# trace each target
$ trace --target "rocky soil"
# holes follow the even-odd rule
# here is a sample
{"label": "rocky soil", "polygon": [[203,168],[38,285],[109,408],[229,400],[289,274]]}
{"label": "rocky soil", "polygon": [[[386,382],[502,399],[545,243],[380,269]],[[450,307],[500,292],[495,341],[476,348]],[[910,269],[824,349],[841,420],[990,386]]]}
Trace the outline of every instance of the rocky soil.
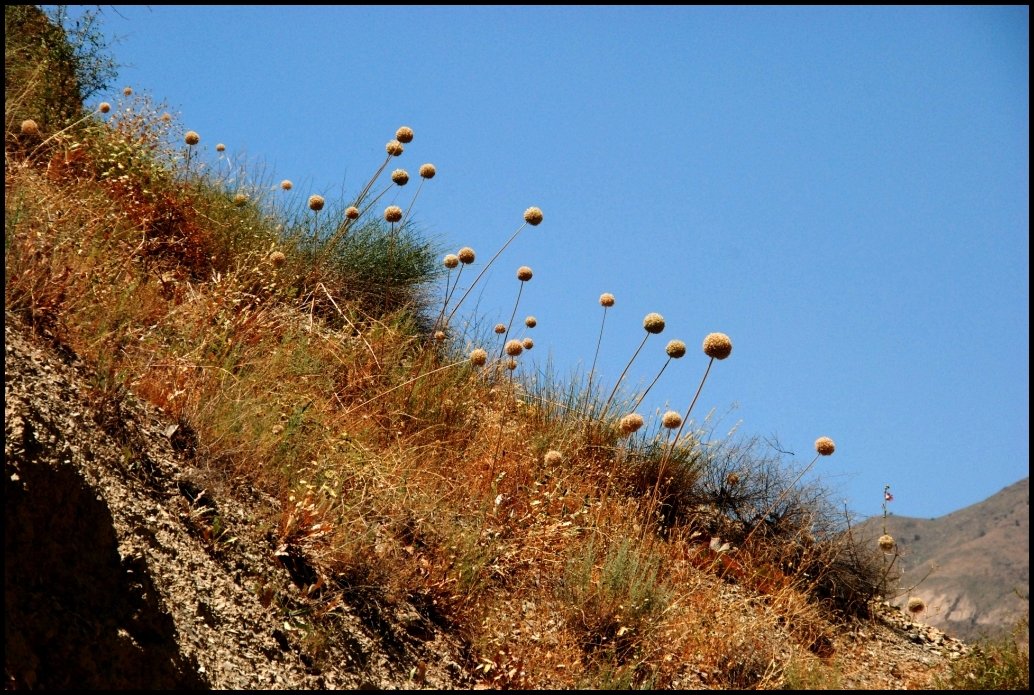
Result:
{"label": "rocky soil", "polygon": [[[13,316],[5,316],[5,671],[8,688],[171,688],[268,689],[407,688],[466,689],[479,686],[465,644],[412,606],[386,608],[370,601],[335,604],[331,638],[316,639],[290,600],[306,562],[278,543],[275,529],[263,526],[279,502],[247,489],[223,490],[192,455],[191,433],[156,409],[102,383],[73,356],[31,336]],[[846,627],[833,644],[844,689],[915,689],[933,686],[935,675],[968,647],[934,629],[911,621],[896,609],[884,605],[871,622]]]}

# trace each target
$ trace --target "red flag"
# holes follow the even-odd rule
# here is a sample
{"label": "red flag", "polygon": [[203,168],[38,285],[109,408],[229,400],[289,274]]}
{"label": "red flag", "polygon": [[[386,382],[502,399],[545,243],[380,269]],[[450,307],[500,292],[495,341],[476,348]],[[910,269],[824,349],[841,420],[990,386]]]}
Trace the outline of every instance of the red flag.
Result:
{"label": "red flag", "polygon": [[885,501],[891,501],[894,499],[892,494],[891,494],[889,490],[885,491]]}

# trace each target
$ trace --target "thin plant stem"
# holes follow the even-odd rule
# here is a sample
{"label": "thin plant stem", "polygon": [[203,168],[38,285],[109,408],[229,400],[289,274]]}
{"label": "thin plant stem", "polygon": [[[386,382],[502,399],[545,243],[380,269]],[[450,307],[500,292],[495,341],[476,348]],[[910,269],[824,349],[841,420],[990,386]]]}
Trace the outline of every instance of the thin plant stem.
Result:
{"label": "thin plant stem", "polygon": [[521,280],[516,302],[511,315],[511,318],[508,323],[502,341],[503,346],[500,355],[501,360],[505,350],[505,348],[507,339],[515,317],[525,282]]}
{"label": "thin plant stem", "polygon": [[401,223],[404,224],[415,204],[417,198],[421,190],[426,179],[422,177],[420,183],[411,201],[409,206],[403,216]]}
{"label": "thin plant stem", "polygon": [[605,416],[606,412],[627,372],[633,362],[645,344],[651,333],[647,332],[639,346],[629,361],[616,382],[613,389],[603,407],[601,416]]}
{"label": "thin plant stem", "polygon": [[602,340],[604,330],[608,306],[603,306],[604,312],[592,365],[590,369],[586,391],[588,396],[586,404],[586,416],[588,413],[588,408],[591,403],[592,393],[592,383],[594,376],[594,372]]}
{"label": "thin plant stem", "polygon": [[347,410],[343,415],[347,415],[361,407],[365,406],[374,401],[398,389],[425,377],[452,367],[468,362],[469,360],[465,358],[449,364],[448,364],[425,373],[420,374],[387,390],[382,392],[371,398]]}
{"label": "thin plant stem", "polygon": [[484,267],[479,274],[467,289],[456,304],[446,320],[445,325],[449,324],[452,318],[470,292],[477,284],[491,265],[528,224],[526,221],[513,234],[496,253],[492,258]]}
{"label": "thin plant stem", "polygon": [[813,460],[802,471],[794,480],[765,511],[757,520],[751,530],[741,543],[741,547],[746,547],[747,543],[754,534],[764,520],[773,509],[784,499],[786,495],[814,465],[822,455],[817,453]]}
{"label": "thin plant stem", "polygon": [[658,374],[636,402],[632,409],[634,411],[638,408],[649,392],[657,382],[673,358],[669,356],[667,360],[662,367]]}

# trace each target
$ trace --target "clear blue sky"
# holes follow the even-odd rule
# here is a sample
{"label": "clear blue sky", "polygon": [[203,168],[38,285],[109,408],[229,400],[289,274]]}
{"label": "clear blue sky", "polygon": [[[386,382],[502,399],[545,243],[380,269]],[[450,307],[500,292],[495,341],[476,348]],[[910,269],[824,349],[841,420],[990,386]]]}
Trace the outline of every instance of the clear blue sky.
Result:
{"label": "clear blue sky", "polygon": [[699,346],[706,333],[721,331],[733,338],[733,356],[715,364],[693,416],[721,415],[717,430],[777,437],[799,466],[811,461],[816,437],[830,435],[839,448],[813,471],[859,514],[879,514],[885,482],[895,493],[894,514],[932,518],[980,501],[1029,474],[1029,8],[869,8],[165,7],[104,7],[104,30],[122,38],[113,51],[123,66],[116,89],[95,99],[116,102],[126,84],[166,101],[211,153],[217,141],[262,167],[268,180],[293,179],[300,200],[315,192],[336,200],[354,194],[384,158],[384,145],[403,124],[417,135],[393,165],[415,170],[432,161],[439,173],[420,193],[414,221],[448,253],[469,244],[486,261],[519,225],[528,205],[543,208],[544,224],[524,231],[488,274],[478,312],[488,324],[507,319],[516,295],[518,265],[534,268],[518,314],[537,316],[535,359],[550,355],[562,375],[591,363],[602,315],[599,294],[614,293],[600,357],[601,382],[611,387],[643,336],[642,317],[659,311],[668,327],[648,341],[627,381],[647,384],[662,366],[667,340],[683,339],[691,352],[668,368],[640,412],[687,407],[707,364]]}

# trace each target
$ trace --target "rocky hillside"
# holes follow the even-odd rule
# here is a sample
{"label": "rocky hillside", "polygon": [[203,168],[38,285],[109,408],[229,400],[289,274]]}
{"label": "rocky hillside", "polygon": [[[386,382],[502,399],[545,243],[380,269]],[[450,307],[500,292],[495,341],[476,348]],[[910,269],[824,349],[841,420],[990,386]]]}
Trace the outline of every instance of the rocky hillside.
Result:
{"label": "rocky hillside", "polygon": [[[229,490],[205,474],[204,460],[190,461],[191,437],[161,412],[128,396],[97,399],[96,377],[73,356],[34,338],[9,314],[5,321],[5,671],[8,688],[467,688],[493,684],[488,672],[478,667],[463,636],[433,622],[418,607],[385,609],[369,601],[339,600],[320,617],[306,612],[300,586],[305,585],[306,560],[277,545],[274,534],[257,522],[274,501],[240,486]],[[820,657],[837,675],[834,686],[848,689],[928,688],[951,660],[967,650],[965,645],[884,605],[871,621],[843,623],[831,636]],[[700,582],[716,583],[725,598],[716,615],[723,621],[752,620],[766,610],[765,597],[702,573]],[[721,687],[722,679],[687,664],[680,682],[683,687]],[[790,642],[773,620],[769,634],[754,634],[755,644]],[[739,664],[728,668],[771,668],[774,664]],[[807,688],[809,674],[796,674],[793,682]]]}
{"label": "rocky hillside", "polygon": [[1006,633],[1029,613],[1029,478],[1024,478],[984,501],[935,519],[921,519],[892,515],[868,520],[862,527],[862,533],[874,538],[885,531],[896,539],[901,553],[902,587],[927,602],[927,612],[924,619],[951,634],[969,640]]}

